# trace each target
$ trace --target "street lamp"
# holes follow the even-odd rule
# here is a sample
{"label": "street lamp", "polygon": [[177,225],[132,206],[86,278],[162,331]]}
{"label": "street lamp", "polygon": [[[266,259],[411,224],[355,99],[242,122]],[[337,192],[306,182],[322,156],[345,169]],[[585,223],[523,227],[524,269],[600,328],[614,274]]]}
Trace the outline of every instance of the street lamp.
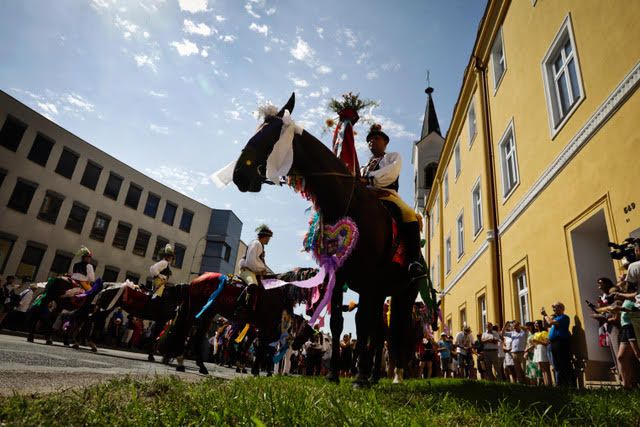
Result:
{"label": "street lamp", "polygon": [[[196,275],[196,276],[200,274],[199,272],[194,272],[193,270],[193,266],[197,252],[198,245],[199,245],[202,240],[207,239],[207,241],[212,240],[220,240],[224,241],[224,235],[214,234],[206,234],[201,237],[198,240],[194,249],[194,253],[192,257],[192,261],[189,270],[191,276],[191,274]],[[205,246],[202,257],[204,258],[204,253],[206,250],[206,243]]]}

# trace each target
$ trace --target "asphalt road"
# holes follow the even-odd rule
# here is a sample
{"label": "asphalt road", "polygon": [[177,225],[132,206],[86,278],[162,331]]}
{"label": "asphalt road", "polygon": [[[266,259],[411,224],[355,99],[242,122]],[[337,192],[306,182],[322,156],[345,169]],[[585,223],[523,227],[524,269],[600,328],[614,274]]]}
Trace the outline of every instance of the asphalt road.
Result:
{"label": "asphalt road", "polygon": [[[145,354],[108,349],[99,349],[98,353],[92,353],[86,346],[76,350],[56,342],[52,345],[45,345],[43,340],[38,340],[34,343],[28,343],[24,337],[0,334],[0,395],[14,394],[46,393],[87,386],[119,377],[129,376],[139,378],[170,375],[176,375],[185,380],[194,381],[204,378],[198,371],[193,361],[185,360],[186,372],[182,373],[175,371],[175,365],[164,365],[158,362],[149,363]],[[207,368],[212,376],[229,379],[239,376],[234,370],[207,363]]]}

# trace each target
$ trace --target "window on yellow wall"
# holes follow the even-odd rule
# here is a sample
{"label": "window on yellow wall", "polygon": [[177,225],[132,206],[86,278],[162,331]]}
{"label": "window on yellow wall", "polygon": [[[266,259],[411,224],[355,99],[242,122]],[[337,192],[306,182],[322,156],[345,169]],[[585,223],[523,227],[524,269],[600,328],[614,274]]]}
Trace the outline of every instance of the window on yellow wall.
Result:
{"label": "window on yellow wall", "polygon": [[449,185],[448,176],[448,172],[447,170],[444,174],[443,179],[443,201],[445,206],[447,205],[449,198]]}
{"label": "window on yellow wall", "polygon": [[523,269],[514,274],[515,289],[517,301],[518,319],[522,325],[530,321],[531,317],[530,314],[529,299],[528,284],[526,270]]}
{"label": "window on yellow wall", "polygon": [[571,113],[583,97],[580,71],[571,24],[570,16],[567,16],[555,38],[543,62],[544,76],[551,126],[553,132],[557,131]]}
{"label": "window on yellow wall", "polygon": [[468,119],[469,135],[469,147],[471,147],[477,133],[477,127],[474,100],[472,100],[469,107],[467,121]]}
{"label": "window on yellow wall", "polygon": [[450,272],[451,268],[451,238],[452,237],[448,236],[445,243],[445,270],[447,275]]}
{"label": "window on yellow wall", "polygon": [[500,150],[501,166],[503,190],[503,199],[507,199],[519,182],[519,175],[517,157],[515,139],[513,128],[513,123],[512,121],[499,144]]}
{"label": "window on yellow wall", "polygon": [[459,139],[454,148],[454,155],[455,175],[456,179],[458,178],[461,172],[461,165],[460,142]]}
{"label": "window on yellow wall", "polygon": [[460,322],[461,328],[463,328],[467,326],[467,321],[466,308],[462,308],[464,309],[461,309],[459,314],[460,316]]}
{"label": "window on yellow wall", "polygon": [[473,216],[474,236],[477,236],[483,226],[482,207],[480,180],[478,179],[472,191],[472,208]]}
{"label": "window on yellow wall", "polygon": [[483,295],[478,298],[478,310],[480,318],[480,323],[481,331],[485,331],[487,326],[487,310],[486,299],[485,295]]}
{"label": "window on yellow wall", "polygon": [[458,217],[457,220],[457,233],[458,247],[457,256],[459,260],[463,255],[464,253],[464,221],[463,212],[461,212]]}
{"label": "window on yellow wall", "polygon": [[452,326],[452,319],[450,314],[447,319],[447,332],[449,335],[453,335]]}
{"label": "window on yellow wall", "polygon": [[491,58],[493,73],[494,91],[496,91],[499,86],[504,75],[506,70],[506,61],[504,49],[503,38],[503,33],[501,28],[497,35],[492,48],[491,53]]}

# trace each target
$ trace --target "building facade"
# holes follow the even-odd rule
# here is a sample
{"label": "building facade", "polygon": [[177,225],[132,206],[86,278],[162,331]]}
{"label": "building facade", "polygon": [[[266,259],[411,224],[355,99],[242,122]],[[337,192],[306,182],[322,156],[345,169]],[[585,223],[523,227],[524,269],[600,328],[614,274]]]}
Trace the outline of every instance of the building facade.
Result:
{"label": "building facade", "polygon": [[187,282],[201,271],[233,272],[242,224],[231,211],[213,209],[163,185],[87,143],[0,90],[0,274],[27,277],[35,281],[43,281],[52,275],[67,273],[80,246],[85,245],[93,250],[96,275],[107,281],[123,281],[127,279],[143,283],[149,280],[149,267],[157,260],[158,251],[170,242],[176,250],[172,282]]}
{"label": "building facade", "polygon": [[458,331],[466,324],[479,332],[487,322],[540,320],[541,307],[550,312],[552,303],[562,301],[571,320],[573,353],[587,361],[587,379],[606,378],[611,361],[610,351],[598,345],[598,322],[592,320],[585,300],[595,301],[598,295],[597,277],[608,277],[613,280],[621,273],[621,263],[611,259],[607,244],[640,235],[637,183],[633,180],[636,159],[640,157],[640,134],[634,123],[640,112],[640,96],[636,93],[640,80],[640,29],[636,19],[640,14],[640,2],[560,1],[489,1],[464,76],[425,211],[428,218],[428,242],[426,252],[435,284],[442,293],[442,309],[448,329]]}

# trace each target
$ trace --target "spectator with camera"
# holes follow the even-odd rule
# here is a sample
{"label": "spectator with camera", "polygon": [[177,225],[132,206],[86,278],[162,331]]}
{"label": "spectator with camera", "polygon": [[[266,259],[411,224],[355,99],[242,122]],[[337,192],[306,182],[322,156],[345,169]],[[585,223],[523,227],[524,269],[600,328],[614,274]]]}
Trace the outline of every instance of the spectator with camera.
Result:
{"label": "spectator with camera", "polygon": [[521,383],[525,383],[525,352],[527,345],[527,340],[528,334],[521,326],[519,322],[514,320],[505,324],[502,332],[502,336],[511,338],[511,349],[510,353],[514,363],[514,369],[517,382]]}
{"label": "spectator with camera", "polygon": [[469,326],[465,326],[463,330],[457,334],[454,340],[454,345],[457,350],[458,373],[460,378],[470,378],[473,367],[472,344],[471,329]]}
{"label": "spectator with camera", "polygon": [[564,304],[558,301],[552,305],[553,315],[549,316],[543,307],[541,313],[544,319],[551,327],[548,338],[550,343],[554,366],[557,377],[557,385],[566,387],[575,385],[572,380],[571,367],[571,356],[570,341],[571,337],[569,329],[570,320],[568,316],[564,314],[565,308]]}
{"label": "spectator with camera", "polygon": [[485,332],[481,335],[481,339],[484,345],[483,352],[487,379],[493,382],[496,378],[503,380],[501,361],[498,352],[498,347],[502,345],[499,333],[493,330],[493,324],[488,321]]}

